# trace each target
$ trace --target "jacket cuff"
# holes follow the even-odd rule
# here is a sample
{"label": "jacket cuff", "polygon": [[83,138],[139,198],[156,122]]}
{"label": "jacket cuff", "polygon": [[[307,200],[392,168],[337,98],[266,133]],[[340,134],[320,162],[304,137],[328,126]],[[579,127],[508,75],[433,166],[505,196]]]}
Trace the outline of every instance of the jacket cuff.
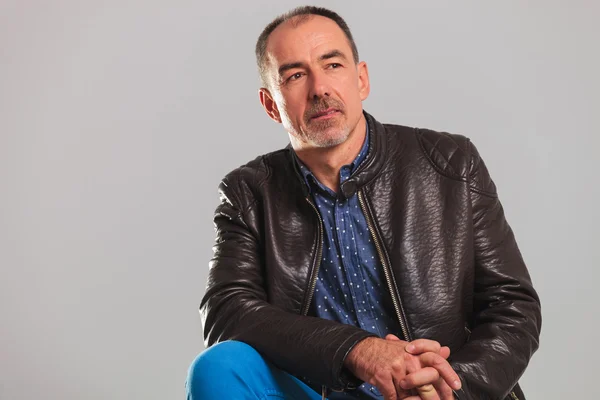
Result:
{"label": "jacket cuff", "polygon": [[336,355],[341,354],[342,356],[339,360],[335,360],[336,370],[334,373],[337,378],[337,385],[331,388],[336,391],[345,390],[353,390],[359,387],[363,382],[348,370],[344,365],[346,359],[351,350],[361,341],[369,337],[378,337],[377,335],[366,331],[360,331],[353,335],[344,342],[338,351]]}

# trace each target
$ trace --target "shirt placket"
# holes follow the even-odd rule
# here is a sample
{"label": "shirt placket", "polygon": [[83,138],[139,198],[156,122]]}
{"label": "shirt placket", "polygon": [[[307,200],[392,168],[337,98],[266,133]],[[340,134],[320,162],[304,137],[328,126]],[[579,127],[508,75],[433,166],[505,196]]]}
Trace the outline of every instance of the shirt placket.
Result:
{"label": "shirt placket", "polygon": [[[364,285],[365,279],[357,264],[352,262],[352,254],[358,251],[355,240],[351,240],[354,234],[352,230],[352,219],[350,216],[350,209],[351,201],[347,199],[342,199],[338,198],[335,205],[335,211],[336,233],[340,251],[341,262],[351,296],[355,316],[361,328],[373,332],[372,315],[370,302]],[[346,166],[341,169],[340,174],[340,181],[341,183],[348,179],[350,174],[350,168]]]}

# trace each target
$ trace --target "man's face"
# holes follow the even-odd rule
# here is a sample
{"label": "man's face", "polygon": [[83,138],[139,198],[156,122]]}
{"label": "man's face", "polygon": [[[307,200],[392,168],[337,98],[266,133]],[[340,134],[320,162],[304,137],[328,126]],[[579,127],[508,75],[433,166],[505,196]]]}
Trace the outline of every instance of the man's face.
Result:
{"label": "man's face", "polygon": [[285,129],[304,147],[331,147],[343,143],[355,128],[362,115],[362,101],[368,96],[369,90],[367,66],[364,62],[354,64],[351,47],[344,33],[333,20],[320,16],[312,17],[296,26],[290,21],[283,23],[272,32],[267,43],[267,67],[270,90],[261,89],[261,101],[267,112],[272,118],[283,124]]}

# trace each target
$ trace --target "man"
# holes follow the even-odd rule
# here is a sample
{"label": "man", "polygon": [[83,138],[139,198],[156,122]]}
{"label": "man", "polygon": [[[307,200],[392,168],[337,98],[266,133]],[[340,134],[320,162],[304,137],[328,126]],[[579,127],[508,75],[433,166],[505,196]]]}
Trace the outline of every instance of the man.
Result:
{"label": "man", "polygon": [[344,398],[424,399],[525,399],[517,382],[537,347],[541,325],[540,303],[498,199],[496,189],[474,145],[463,136],[380,123],[361,108],[370,91],[367,64],[361,61],[347,24],[337,14],[323,8],[301,7],[271,22],[259,38],[255,52],[263,84],[258,96],[268,116],[285,127],[291,142],[288,148],[260,157],[228,174],[220,184],[221,202],[215,213],[216,241],[206,292],[200,307],[207,349],[191,365],[187,379],[188,399],[289,398],[293,399]]}

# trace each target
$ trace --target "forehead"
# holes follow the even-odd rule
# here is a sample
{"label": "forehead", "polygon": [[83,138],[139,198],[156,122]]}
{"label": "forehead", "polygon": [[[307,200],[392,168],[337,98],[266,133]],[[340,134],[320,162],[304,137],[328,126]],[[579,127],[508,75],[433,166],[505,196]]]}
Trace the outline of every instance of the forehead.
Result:
{"label": "forehead", "polygon": [[308,60],[313,59],[324,53],[333,49],[337,49],[345,53],[348,58],[352,58],[350,45],[344,33],[334,20],[318,15],[311,15],[308,19],[303,21],[298,24],[296,19],[289,20],[281,24],[273,31],[269,37],[266,49],[267,60],[271,65],[276,67],[284,63]]}

